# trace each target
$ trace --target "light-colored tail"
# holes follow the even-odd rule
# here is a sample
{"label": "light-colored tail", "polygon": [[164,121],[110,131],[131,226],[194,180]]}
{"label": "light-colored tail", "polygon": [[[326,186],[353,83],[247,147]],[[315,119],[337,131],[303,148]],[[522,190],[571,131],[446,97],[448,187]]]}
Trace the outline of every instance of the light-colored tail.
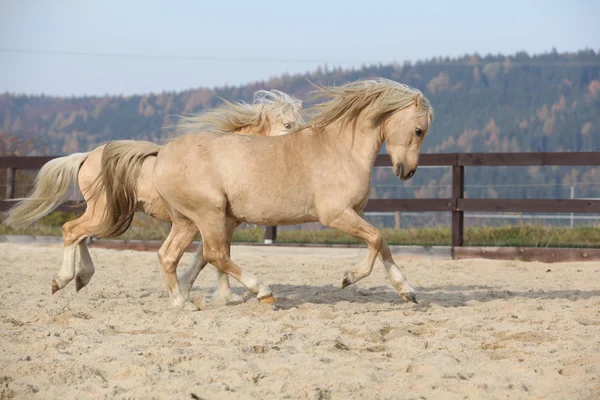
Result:
{"label": "light-colored tail", "polygon": [[137,204],[137,184],[143,162],[149,157],[157,155],[160,146],[154,143],[143,141],[124,140],[111,142],[106,145],[103,152],[101,173],[95,182],[92,197],[105,193],[107,203],[103,217],[93,235],[100,237],[114,237],[123,234],[130,226]]}
{"label": "light-colored tail", "polygon": [[21,201],[19,204],[9,210],[8,217],[5,221],[6,224],[18,229],[22,229],[50,213],[59,205],[67,199],[70,189],[73,184],[76,190],[78,188],[77,177],[81,165],[86,159],[89,153],[75,153],[68,156],[56,158],[45,164],[40,170],[35,180],[33,189],[25,199],[16,199]]}

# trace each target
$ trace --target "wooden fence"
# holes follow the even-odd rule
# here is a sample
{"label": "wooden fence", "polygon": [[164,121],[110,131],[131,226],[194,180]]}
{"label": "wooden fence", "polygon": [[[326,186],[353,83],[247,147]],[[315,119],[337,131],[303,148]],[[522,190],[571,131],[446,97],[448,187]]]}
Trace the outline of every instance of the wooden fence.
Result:
{"label": "wooden fence", "polygon": [[[562,199],[488,199],[464,198],[464,185],[465,167],[498,166],[600,166],[600,152],[575,152],[557,153],[465,153],[421,154],[419,166],[452,167],[452,196],[448,198],[410,199],[370,199],[366,207],[365,212],[396,212],[400,211],[441,212],[452,212],[452,253],[455,258],[475,256],[495,256],[477,248],[467,248],[463,246],[464,230],[464,212],[511,212],[552,213],[600,213],[600,200]],[[569,259],[588,259],[600,257],[600,249],[516,249],[504,249],[507,258],[516,253],[523,258],[547,259],[551,261],[560,258]],[[7,169],[6,198],[13,198],[15,169],[37,169],[54,157],[0,157],[0,169]],[[374,167],[390,167],[391,163],[388,155],[378,155]],[[266,241],[276,242],[277,227],[266,227],[265,236]],[[12,206],[12,202],[0,201],[0,212]],[[502,257],[502,249],[494,250]]]}

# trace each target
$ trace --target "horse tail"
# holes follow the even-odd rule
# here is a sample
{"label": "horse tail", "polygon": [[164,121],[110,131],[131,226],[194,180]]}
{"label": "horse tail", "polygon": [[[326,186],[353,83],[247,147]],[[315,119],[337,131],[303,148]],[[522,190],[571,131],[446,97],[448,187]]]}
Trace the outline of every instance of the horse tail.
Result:
{"label": "horse tail", "polygon": [[132,221],[137,204],[137,185],[142,166],[147,157],[157,156],[160,146],[151,142],[141,141],[124,140],[111,142],[106,145],[103,151],[101,173],[92,185],[92,198],[102,194],[106,195],[106,206],[102,219],[94,233],[97,237],[113,237],[118,236],[126,232]]}
{"label": "horse tail", "polygon": [[77,177],[80,167],[87,158],[89,153],[75,153],[70,155],[53,159],[43,165],[35,179],[33,188],[26,198],[20,198],[20,203],[9,210],[5,223],[17,229],[23,229],[51,212],[67,199],[71,187],[78,189]]}

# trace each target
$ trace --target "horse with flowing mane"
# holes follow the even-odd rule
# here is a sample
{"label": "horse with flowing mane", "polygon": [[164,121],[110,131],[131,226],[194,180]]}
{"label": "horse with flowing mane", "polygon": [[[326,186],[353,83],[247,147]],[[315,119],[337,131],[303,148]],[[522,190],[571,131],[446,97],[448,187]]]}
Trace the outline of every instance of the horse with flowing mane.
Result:
{"label": "horse with flowing mane", "polygon": [[[16,206],[10,210],[6,223],[16,228],[24,228],[48,214],[65,201],[73,184],[80,188],[87,205],[84,215],[63,225],[64,248],[63,264],[52,282],[52,294],[56,293],[75,278],[77,292],[88,284],[95,271],[85,239],[91,236],[104,238],[118,236],[129,228],[135,211],[141,211],[159,220],[170,221],[167,205],[163,202],[153,183],[152,170],[160,145],[143,141],[116,141],[98,147],[87,153],[78,153],[54,159],[45,164],[37,175],[32,192]],[[253,136],[274,136],[288,133],[304,122],[300,113],[301,101],[277,90],[255,92],[254,104],[226,102],[220,107],[180,118],[177,123],[178,132],[209,131],[219,134],[230,133]],[[222,301],[232,297],[227,276],[220,273],[216,294]],[[101,171],[110,169],[114,161],[120,174],[111,176],[109,181],[103,180]],[[124,187],[123,193],[128,193],[127,200],[113,203],[112,193]],[[188,271],[188,275],[196,277],[194,262]],[[193,284],[193,279],[186,286],[188,292]],[[107,207],[107,203],[119,206],[115,208]],[[80,261],[76,266],[76,254]]]}
{"label": "horse with flowing mane", "polygon": [[[199,309],[189,299],[185,284],[181,286],[176,273],[177,264],[185,249],[200,231],[203,241],[202,264],[210,263],[239,281],[263,303],[275,302],[271,289],[250,273],[243,270],[230,259],[230,247],[234,230],[243,222],[265,225],[284,225],[319,221],[325,226],[337,229],[361,239],[367,243],[368,253],[362,261],[344,274],[342,287],[355,283],[370,274],[377,256],[381,258],[392,284],[404,300],[416,302],[414,290],[392,258],[390,250],[379,231],[367,222],[362,211],[367,202],[371,187],[371,173],[375,159],[384,141],[393,164],[393,172],[401,181],[410,179],[416,170],[423,141],[433,121],[433,108],[420,91],[390,80],[377,79],[356,81],[337,87],[319,87],[317,95],[331,99],[314,106],[312,121],[288,135],[269,138],[205,133],[184,135],[163,146],[158,152],[153,173],[157,190],[167,203],[172,222],[171,232],[157,253],[174,307],[189,310]],[[127,197],[128,193],[116,189],[112,198]]]}

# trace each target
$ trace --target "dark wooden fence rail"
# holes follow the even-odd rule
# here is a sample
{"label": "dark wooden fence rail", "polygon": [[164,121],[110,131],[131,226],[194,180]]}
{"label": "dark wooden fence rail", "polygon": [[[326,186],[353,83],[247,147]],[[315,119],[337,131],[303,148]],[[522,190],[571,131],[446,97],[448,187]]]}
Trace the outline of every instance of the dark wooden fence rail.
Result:
{"label": "dark wooden fence rail", "polygon": [[[370,199],[365,209],[366,212],[394,212],[399,211],[452,212],[452,248],[463,246],[464,230],[464,212],[505,212],[558,213],[600,213],[600,200],[540,199],[464,199],[464,185],[465,167],[496,166],[600,166],[600,152],[581,152],[557,153],[466,153],[422,154],[419,162],[419,166],[429,166],[452,167],[452,198],[422,199]],[[376,160],[375,167],[388,167],[392,165],[388,155],[379,155]],[[267,239],[275,240],[276,230],[270,230]]]}
{"label": "dark wooden fence rail", "polygon": [[[468,153],[422,154],[419,165],[424,166],[452,167],[452,198],[416,199],[370,199],[364,211],[371,212],[420,211],[425,212],[452,212],[452,245],[453,251],[463,245],[464,212],[508,212],[581,213],[600,213],[600,200],[558,199],[478,199],[464,198],[464,185],[465,167],[494,166],[600,166],[600,152],[569,152],[565,153]],[[38,169],[54,157],[10,157],[0,157],[0,169],[7,169],[6,199],[14,197],[15,169]],[[374,167],[390,167],[391,163],[388,155],[378,155]],[[265,234],[266,241],[274,242],[276,238],[276,227],[266,227]],[[6,210],[14,203],[9,201],[0,201],[0,211]],[[64,206],[59,209],[70,209]]]}

